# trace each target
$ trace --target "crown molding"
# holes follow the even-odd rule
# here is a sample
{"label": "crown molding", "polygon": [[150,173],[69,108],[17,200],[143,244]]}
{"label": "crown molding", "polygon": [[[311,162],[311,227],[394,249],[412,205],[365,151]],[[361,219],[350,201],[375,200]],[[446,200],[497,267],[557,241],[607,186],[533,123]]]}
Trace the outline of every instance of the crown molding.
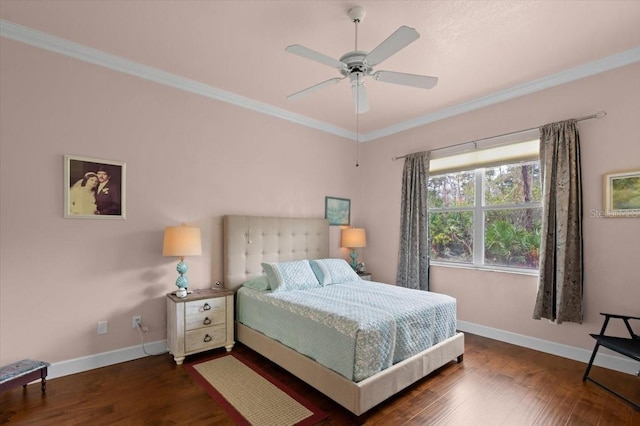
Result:
{"label": "crown molding", "polygon": [[640,61],[640,47],[613,55],[585,64],[536,80],[506,89],[487,96],[478,98],[447,108],[369,133],[361,137],[364,142],[395,134],[407,130],[478,109],[496,104],[553,87],[597,74]]}
{"label": "crown molding", "polygon": [[495,104],[634,63],[640,62],[640,47],[609,56],[577,67],[466,102],[359,136],[354,132],[299,114],[226,91],[155,68],[142,64],[5,20],[0,18],[0,36],[107,68],[195,94],[265,114],[341,137],[355,141],[357,136],[360,142],[367,142]]}
{"label": "crown molding", "polygon": [[319,130],[345,138],[355,140],[356,136],[354,132],[317,120],[279,108],[177,75],[92,48],[2,19],[0,19],[0,36],[96,65],[104,67],[178,89],[272,116]]}

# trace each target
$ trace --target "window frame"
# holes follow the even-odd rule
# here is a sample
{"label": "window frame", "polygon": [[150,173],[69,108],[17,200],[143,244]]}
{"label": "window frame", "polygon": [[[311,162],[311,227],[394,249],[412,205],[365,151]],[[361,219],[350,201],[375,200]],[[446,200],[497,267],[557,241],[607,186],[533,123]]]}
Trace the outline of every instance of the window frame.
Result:
{"label": "window frame", "polygon": [[[537,162],[540,166],[540,157],[522,159],[505,159],[492,164],[471,164],[467,167],[454,170],[443,170],[429,175],[429,178],[460,172],[474,172],[474,206],[438,207],[432,208],[427,204],[427,213],[428,217],[433,213],[472,212],[473,219],[473,250],[471,263],[441,260],[431,260],[430,254],[430,265],[485,270],[532,275],[539,275],[539,269],[523,268],[510,266],[490,265],[485,264],[485,244],[486,212],[504,210],[519,210],[528,209],[541,210],[543,206],[542,201],[537,201],[525,203],[515,203],[495,205],[485,205],[485,173],[487,168],[503,165],[516,165]],[[432,240],[431,233],[431,227],[429,227],[428,243],[430,249]]]}

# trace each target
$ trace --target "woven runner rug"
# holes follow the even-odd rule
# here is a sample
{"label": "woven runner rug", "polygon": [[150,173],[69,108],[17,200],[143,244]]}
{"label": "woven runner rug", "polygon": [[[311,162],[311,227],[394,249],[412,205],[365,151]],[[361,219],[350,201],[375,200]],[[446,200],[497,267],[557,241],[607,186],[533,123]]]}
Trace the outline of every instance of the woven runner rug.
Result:
{"label": "woven runner rug", "polygon": [[241,426],[249,425],[258,426],[285,426],[290,425],[309,426],[314,425],[326,417],[325,413],[306,401],[241,355],[232,352],[216,358],[184,365],[196,381],[204,387],[207,391],[225,410],[236,423]]}

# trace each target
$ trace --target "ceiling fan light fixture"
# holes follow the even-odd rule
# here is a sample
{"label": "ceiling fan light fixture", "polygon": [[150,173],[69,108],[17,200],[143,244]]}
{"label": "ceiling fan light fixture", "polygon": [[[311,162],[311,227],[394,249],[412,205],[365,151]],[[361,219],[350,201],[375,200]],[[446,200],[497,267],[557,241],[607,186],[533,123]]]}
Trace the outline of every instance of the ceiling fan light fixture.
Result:
{"label": "ceiling fan light fixture", "polygon": [[352,94],[355,107],[356,114],[361,114],[365,113],[369,111],[369,105],[368,96],[364,86],[363,77],[362,73],[352,73],[349,77],[352,89]]}

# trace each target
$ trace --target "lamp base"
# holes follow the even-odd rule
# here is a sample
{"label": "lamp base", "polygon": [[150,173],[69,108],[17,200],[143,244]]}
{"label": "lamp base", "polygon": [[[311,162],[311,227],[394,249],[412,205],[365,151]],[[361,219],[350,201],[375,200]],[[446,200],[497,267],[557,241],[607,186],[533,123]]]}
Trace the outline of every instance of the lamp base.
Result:
{"label": "lamp base", "polygon": [[356,249],[352,249],[350,256],[351,260],[350,265],[353,269],[355,271],[357,270],[357,266],[358,264],[357,259],[358,255]]}
{"label": "lamp base", "polygon": [[186,297],[188,293],[186,288],[179,288],[175,293],[176,297],[178,297],[182,298]]}

